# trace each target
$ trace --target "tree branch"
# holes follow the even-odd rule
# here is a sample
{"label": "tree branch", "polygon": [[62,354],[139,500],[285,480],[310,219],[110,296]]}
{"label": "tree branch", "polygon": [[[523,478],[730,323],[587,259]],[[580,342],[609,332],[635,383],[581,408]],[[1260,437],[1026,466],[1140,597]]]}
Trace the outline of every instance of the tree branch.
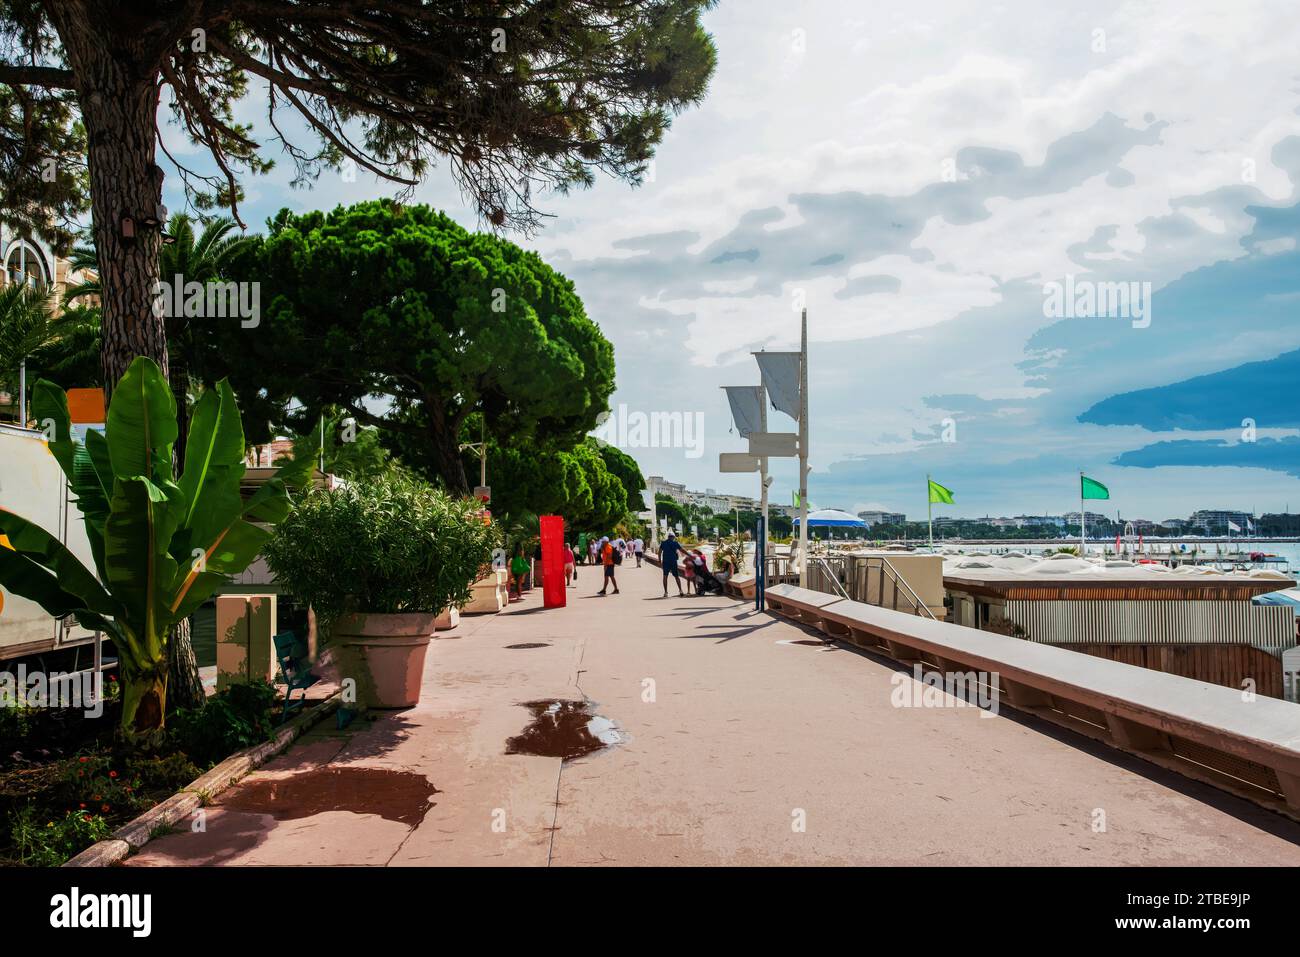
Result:
{"label": "tree branch", "polygon": [[72,70],[53,67],[29,65],[18,65],[0,62],[0,82],[9,85],[32,85],[48,88],[75,90],[75,77]]}

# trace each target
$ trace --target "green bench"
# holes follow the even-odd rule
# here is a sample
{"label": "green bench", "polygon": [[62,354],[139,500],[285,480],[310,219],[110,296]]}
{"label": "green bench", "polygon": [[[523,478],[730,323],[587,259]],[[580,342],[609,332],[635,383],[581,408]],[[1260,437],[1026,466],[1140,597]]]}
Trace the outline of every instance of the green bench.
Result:
{"label": "green bench", "polygon": [[[277,659],[282,677],[286,685],[285,703],[281,723],[287,720],[291,711],[302,707],[306,700],[306,689],[318,682],[320,678],[310,672],[309,649],[306,641],[297,637],[293,630],[277,633],[273,638]],[[303,692],[297,701],[293,701],[293,693],[296,689]]]}

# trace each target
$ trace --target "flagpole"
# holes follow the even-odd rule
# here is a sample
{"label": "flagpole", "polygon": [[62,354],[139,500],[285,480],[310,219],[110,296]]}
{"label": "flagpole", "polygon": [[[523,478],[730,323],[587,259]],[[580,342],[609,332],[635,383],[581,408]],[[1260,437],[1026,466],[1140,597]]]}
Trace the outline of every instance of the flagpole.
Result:
{"label": "flagpole", "polygon": [[930,484],[931,478],[929,473],[927,473],[927,509],[929,532],[929,545],[932,552],[933,550],[932,500],[930,492]]}
{"label": "flagpole", "polygon": [[808,356],[807,311],[804,307],[801,316],[800,384],[799,450],[800,525],[799,540],[799,559],[798,566],[800,587],[806,587],[807,550],[808,546],[808,520],[807,497],[809,426],[808,419],[809,406],[808,397]]}
{"label": "flagpole", "polygon": [[1086,557],[1086,512],[1084,508],[1083,483],[1084,472],[1080,471],[1080,498],[1081,544],[1080,557]]}

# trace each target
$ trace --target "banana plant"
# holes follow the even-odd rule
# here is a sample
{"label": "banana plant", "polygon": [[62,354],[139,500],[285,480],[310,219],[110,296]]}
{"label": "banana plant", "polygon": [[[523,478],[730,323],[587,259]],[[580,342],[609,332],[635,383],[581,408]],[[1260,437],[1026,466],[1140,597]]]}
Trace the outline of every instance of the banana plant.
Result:
{"label": "banana plant", "polygon": [[308,483],[314,458],[301,455],[282,467],[246,501],[241,495],[245,450],[242,422],[233,392],[225,379],[201,395],[192,411],[191,429],[181,476],[174,477],[172,446],[177,436],[176,403],[167,381],[153,360],[137,356],[113,392],[104,432],[88,429],[82,442],[73,435],[65,392],[45,379],[35,383],[31,410],[45,432],[49,448],[68,479],[83,519],[96,570],[92,572],[61,543],[58,536],[11,512],[0,510],[0,528],[10,547],[0,549],[0,586],[36,602],[57,619],[71,616],[84,627],[110,635],[118,652],[123,690],[122,731],[130,739],[163,729],[167,688],[167,636],[172,625],[190,615],[226,581],[245,570],[292,507],[290,492]]}

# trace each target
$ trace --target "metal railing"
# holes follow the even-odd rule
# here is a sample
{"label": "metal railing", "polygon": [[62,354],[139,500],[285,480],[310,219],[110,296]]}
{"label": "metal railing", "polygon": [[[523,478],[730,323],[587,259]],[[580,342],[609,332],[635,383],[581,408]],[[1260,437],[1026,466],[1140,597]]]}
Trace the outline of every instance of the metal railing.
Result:
{"label": "metal railing", "polygon": [[[843,559],[846,566],[846,589],[853,599],[898,611],[904,611],[934,620],[934,616],[921,598],[887,558],[883,556],[850,556]],[[875,586],[874,600],[871,594],[873,582]],[[888,584],[888,604],[885,598]]]}
{"label": "metal railing", "polygon": [[850,597],[841,580],[842,569],[834,569],[826,557],[809,557],[807,570],[809,586],[815,590],[830,594],[836,594],[840,597],[846,599]]}
{"label": "metal railing", "polygon": [[[829,555],[825,556],[809,556],[807,568],[807,588],[848,599],[936,620],[929,608],[886,556]],[[797,562],[783,556],[769,556],[764,565],[768,584],[798,583]]]}

